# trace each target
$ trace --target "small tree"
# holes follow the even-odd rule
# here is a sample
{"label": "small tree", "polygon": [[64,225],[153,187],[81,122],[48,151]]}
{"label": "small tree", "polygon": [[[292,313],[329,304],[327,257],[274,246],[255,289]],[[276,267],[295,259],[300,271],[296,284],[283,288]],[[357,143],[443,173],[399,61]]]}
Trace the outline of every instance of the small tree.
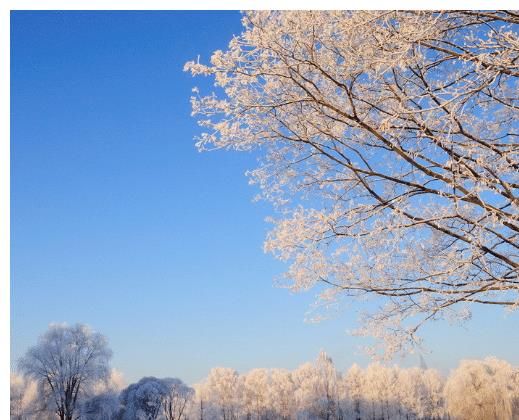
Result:
{"label": "small tree", "polygon": [[45,334],[40,337],[38,344],[28,350],[26,354],[20,361],[20,367],[23,372],[38,383],[41,393],[48,398],[48,405],[52,407],[61,420],[73,420],[77,414],[78,404],[87,389],[98,381],[109,377],[109,360],[112,352],[108,349],[106,337],[94,332],[87,326],[80,324],[71,326],[63,325],[51,325]]}

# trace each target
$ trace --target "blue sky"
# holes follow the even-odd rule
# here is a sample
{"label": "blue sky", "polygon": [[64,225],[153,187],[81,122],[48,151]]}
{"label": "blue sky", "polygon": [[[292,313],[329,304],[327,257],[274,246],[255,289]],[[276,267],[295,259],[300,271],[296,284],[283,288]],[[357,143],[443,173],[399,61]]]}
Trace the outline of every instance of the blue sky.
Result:
{"label": "blue sky", "polygon": [[[195,80],[181,70],[185,62],[199,56],[206,61],[214,49],[224,49],[231,36],[241,31],[239,12],[12,12],[11,19],[11,354],[14,362],[52,322],[86,323],[107,336],[114,353],[113,363],[130,382],[147,375],[180,377],[189,384],[203,378],[213,366],[231,366],[243,372],[254,367],[294,367],[315,357],[320,349],[327,350],[341,370],[355,362],[365,365],[368,359],[357,348],[368,342],[345,334],[355,327],[357,305],[352,305],[332,319],[316,325],[303,322],[313,300],[313,293],[295,295],[273,286],[273,280],[285,267],[262,252],[262,241],[270,226],[263,220],[272,212],[268,204],[251,202],[256,190],[248,184],[243,172],[254,167],[257,157],[249,153],[222,152],[198,153],[192,138],[200,132],[190,113],[189,97],[194,84],[208,89],[211,81]],[[478,358],[493,354],[519,365],[519,316],[490,308],[478,308],[467,328],[451,327],[446,323],[431,324],[423,331],[431,353],[424,356],[430,366],[446,371],[463,358]],[[410,357],[401,364],[418,364],[418,357]]]}

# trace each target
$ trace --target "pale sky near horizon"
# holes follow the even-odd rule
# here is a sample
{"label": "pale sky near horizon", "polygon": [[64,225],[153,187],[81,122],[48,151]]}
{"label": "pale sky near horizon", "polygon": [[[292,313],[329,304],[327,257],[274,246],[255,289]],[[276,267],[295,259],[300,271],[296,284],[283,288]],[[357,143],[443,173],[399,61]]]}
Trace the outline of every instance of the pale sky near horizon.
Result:
{"label": "pale sky near horizon", "polygon": [[[304,323],[315,293],[295,294],[274,286],[273,281],[285,267],[262,251],[262,243],[269,226],[264,219],[272,213],[269,204],[251,202],[257,190],[249,184],[244,172],[255,167],[256,155],[249,153],[225,152],[198,153],[192,138],[201,132],[191,114],[189,99],[193,85],[209,89],[211,81],[194,79],[182,70],[185,61],[198,58],[206,62],[213,50],[225,48],[232,35],[241,32],[239,12],[20,12],[11,13],[11,356],[13,364],[52,322],[85,323],[107,336],[114,354],[112,363],[130,383],[144,376],[176,376],[191,384],[206,376],[212,366],[230,366],[242,372],[255,367],[295,367],[316,357],[320,348],[328,352],[342,371],[355,362],[365,366],[369,361],[358,348],[368,342],[345,332],[356,327],[358,304],[344,309],[332,319],[318,324]],[[481,358],[492,354],[519,366],[519,315],[494,308],[476,308],[473,319],[462,328],[444,322],[428,325],[424,331],[427,364],[446,372],[464,358]],[[398,364],[418,365],[418,357],[411,356]]]}

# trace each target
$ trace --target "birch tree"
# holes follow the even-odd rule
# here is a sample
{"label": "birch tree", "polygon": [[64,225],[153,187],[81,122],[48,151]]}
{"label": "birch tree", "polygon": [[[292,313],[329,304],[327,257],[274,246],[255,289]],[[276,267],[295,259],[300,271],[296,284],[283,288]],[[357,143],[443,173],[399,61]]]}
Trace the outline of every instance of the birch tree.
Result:
{"label": "birch tree", "polygon": [[204,131],[197,139],[198,149],[255,150],[260,157],[259,166],[249,172],[251,182],[259,186],[259,196],[274,203],[273,228],[266,240],[264,249],[287,264],[288,287],[296,291],[307,290],[319,284],[326,286],[317,300],[327,306],[342,299],[375,299],[378,310],[362,314],[358,333],[379,338],[373,352],[383,356],[406,351],[420,341],[417,332],[425,321],[447,318],[467,320],[472,304],[517,308],[519,301],[519,213],[519,126],[517,119],[519,108],[519,14],[509,11],[316,11],[258,11],[243,14],[243,32],[231,40],[226,51],[214,51],[209,65],[189,61],[184,68],[193,74],[213,77],[216,91],[202,95],[195,87],[191,105]]}

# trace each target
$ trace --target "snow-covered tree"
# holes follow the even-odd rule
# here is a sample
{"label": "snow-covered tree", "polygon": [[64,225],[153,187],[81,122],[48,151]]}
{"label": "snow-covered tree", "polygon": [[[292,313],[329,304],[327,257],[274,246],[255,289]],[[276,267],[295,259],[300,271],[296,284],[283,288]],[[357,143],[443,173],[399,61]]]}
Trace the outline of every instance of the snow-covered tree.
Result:
{"label": "snow-covered tree", "polygon": [[249,174],[261,190],[261,196],[274,202],[279,213],[264,248],[289,265],[286,275],[293,290],[308,290],[318,283],[327,286],[320,299],[324,306],[342,297],[375,299],[377,311],[365,313],[358,333],[376,336],[382,346],[371,350],[389,356],[416,343],[416,331],[425,321],[444,317],[466,319],[471,304],[519,307],[518,257],[519,149],[518,145],[519,85],[519,15],[506,11],[254,11],[243,15],[243,33],[232,39],[227,50],[213,52],[210,66],[190,61],[185,68],[194,75],[213,75],[217,90],[206,97],[194,89],[193,110],[205,130],[196,143],[200,149],[260,150],[261,164]]}
{"label": "snow-covered tree", "polygon": [[316,370],[312,363],[307,362],[296,368],[292,373],[292,377],[296,388],[294,396],[295,395],[298,412],[303,419],[307,418],[316,409],[317,401],[316,388],[317,390],[316,377]]}
{"label": "snow-covered tree", "polygon": [[219,418],[221,411],[216,403],[214,403],[214,399],[210,389],[207,385],[207,381],[204,381],[193,385],[194,392],[194,396],[190,401],[187,407],[187,417],[194,420],[215,419]]}
{"label": "snow-covered tree", "polygon": [[30,417],[35,412],[37,401],[37,384],[35,381],[16,373],[11,372],[10,379],[10,414],[12,420],[24,420]]}
{"label": "snow-covered tree", "polygon": [[271,369],[270,396],[269,395],[270,406],[275,417],[284,420],[288,420],[293,418],[295,412],[297,411],[295,394],[296,386],[292,377],[292,373],[285,369]]}
{"label": "snow-covered tree", "polygon": [[269,373],[266,369],[256,368],[244,375],[241,382],[242,390],[242,406],[245,416],[250,419],[256,419],[261,420],[266,418],[269,410],[269,392],[270,382]]}
{"label": "snow-covered tree", "polygon": [[295,392],[298,408],[302,411],[304,415],[310,418],[327,419],[337,418],[340,413],[339,395],[341,378],[339,374],[336,370],[332,360],[324,351],[321,351],[314,363],[306,363],[297,368],[292,375],[296,388]]}
{"label": "snow-covered tree", "polygon": [[427,369],[422,371],[422,378],[427,394],[424,404],[424,412],[426,418],[441,419],[445,417],[447,410],[446,412],[444,393],[445,380],[437,370],[433,369]]}
{"label": "snow-covered tree", "polygon": [[341,378],[335,367],[331,358],[322,350],[319,354],[315,363],[317,384],[318,406],[318,417],[327,420],[334,419],[340,417],[339,393],[340,389]]}
{"label": "snow-covered tree", "polygon": [[364,394],[365,380],[363,371],[357,364],[353,364],[343,377],[343,383],[342,390],[343,388],[342,399],[346,418],[354,420],[362,420],[365,416],[364,414],[366,410],[365,405]]}
{"label": "snow-covered tree", "polygon": [[187,408],[194,395],[194,390],[183,383],[180,379],[174,378],[163,379],[168,388],[168,392],[162,397],[162,407],[165,420],[179,420],[187,418]]}
{"label": "snow-covered tree", "polygon": [[81,405],[80,412],[80,419],[87,420],[111,420],[116,418],[122,408],[119,399],[119,395],[125,385],[123,374],[116,369],[112,369],[108,378],[99,381],[92,386],[89,395]]}
{"label": "snow-covered tree", "polygon": [[398,383],[396,393],[396,400],[399,404],[397,408],[399,417],[401,419],[404,415],[410,419],[427,419],[440,418],[444,415],[442,410],[443,404],[442,396],[443,388],[443,382],[437,371],[434,371],[417,368],[411,368],[407,369],[397,369]]}
{"label": "snow-covered tree", "polygon": [[238,372],[230,368],[218,367],[211,370],[204,385],[209,399],[208,403],[217,408],[220,417],[224,420],[234,420],[238,418],[240,411],[241,392],[240,385],[240,378]]}
{"label": "snow-covered tree", "polygon": [[484,420],[488,419],[503,420],[509,420],[519,417],[516,404],[519,397],[519,372],[511,366],[508,362],[494,358],[487,358],[483,360],[463,360],[459,366],[449,377],[445,387],[445,396],[447,401],[449,414],[458,420]]}
{"label": "snow-covered tree", "polygon": [[120,412],[121,408],[118,392],[107,390],[88,399],[81,405],[81,415],[78,417],[82,420],[112,420],[116,419]]}
{"label": "snow-covered tree", "polygon": [[108,365],[111,353],[108,347],[106,338],[100,334],[92,331],[89,327],[79,324],[72,326],[54,324],[50,326],[46,333],[40,337],[38,344],[30,348],[20,362],[20,368],[23,373],[37,382],[39,389],[39,398],[44,401],[47,408],[55,412],[61,420],[71,420],[76,418],[80,401],[88,391],[95,383],[108,377],[110,372]]}
{"label": "snow-covered tree", "polygon": [[398,368],[384,366],[378,363],[373,363],[366,368],[363,395],[366,400],[366,409],[368,414],[368,418],[382,418],[384,419],[397,417],[399,410],[400,402],[397,398],[399,385],[398,380]]}
{"label": "snow-covered tree", "polygon": [[129,386],[120,393],[120,402],[122,406],[120,416],[121,420],[129,420],[133,419],[142,420],[153,420],[157,419],[174,420],[179,420],[185,417],[187,404],[192,397],[193,390],[177,378],[167,378],[161,379],[153,377],[144,377],[136,383]]}

